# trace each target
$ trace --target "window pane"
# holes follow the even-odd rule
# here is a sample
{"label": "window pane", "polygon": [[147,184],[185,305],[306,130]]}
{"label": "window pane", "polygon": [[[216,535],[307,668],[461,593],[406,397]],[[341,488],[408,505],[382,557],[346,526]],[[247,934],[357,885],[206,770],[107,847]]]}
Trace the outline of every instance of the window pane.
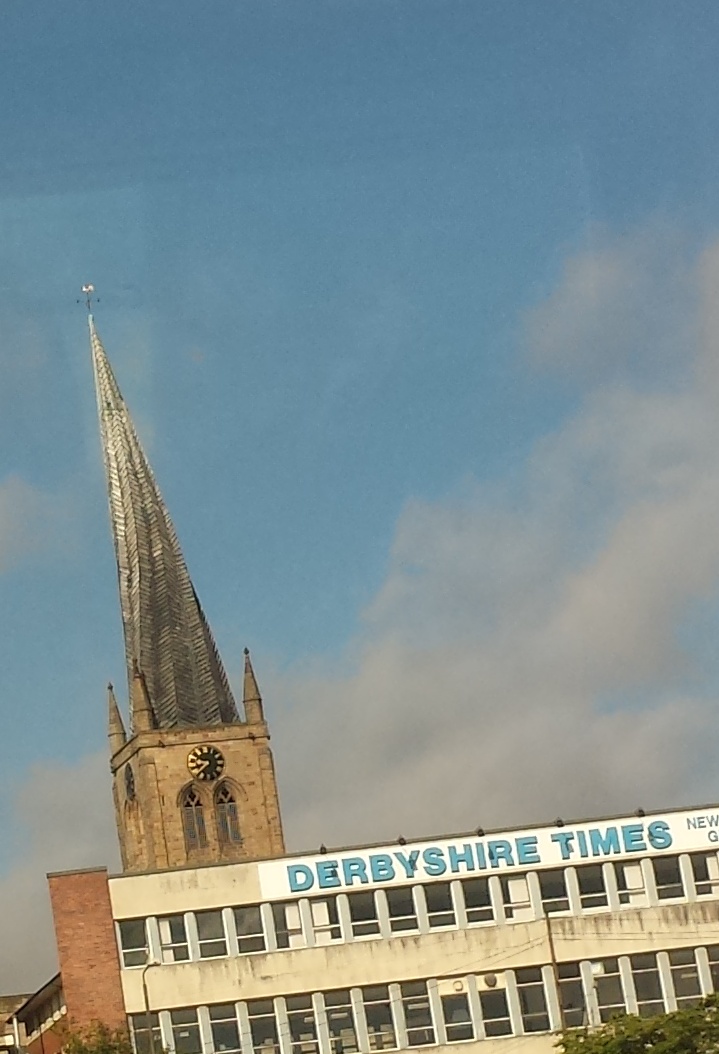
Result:
{"label": "window pane", "polygon": [[614,864],[620,905],[643,905],[647,903],[644,879],[640,862],[623,862]]}
{"label": "window pane", "polygon": [[172,1027],[173,1043],[176,1054],[202,1054],[202,1050],[196,1009],[176,1010],[170,1012]]}
{"label": "window pane", "polygon": [[392,932],[418,929],[418,924],[411,887],[400,887],[402,888],[388,889],[386,893],[390,920],[390,928]]}
{"label": "window pane", "polygon": [[474,1039],[474,1027],[472,1021],[467,994],[462,993],[454,995],[442,996],[441,1001],[443,1014],[448,1042],[460,1042]]}
{"label": "window pane", "polygon": [[186,932],[184,915],[176,915],[158,919],[158,924],[163,962],[169,963],[189,960],[189,949]]}
{"label": "window pane", "polygon": [[594,977],[601,1021],[606,1022],[612,1018],[626,1013],[626,1005],[620,976],[618,958],[609,958],[596,961],[591,964]]}
{"label": "window pane", "polygon": [[379,934],[380,927],[377,915],[374,893],[370,892],[357,892],[348,894],[349,907],[352,924],[352,932],[355,937]]}
{"label": "window pane", "polygon": [[485,878],[464,879],[461,884],[463,893],[468,923],[472,924],[482,922],[492,921],[494,917],[489,889],[489,881]]}
{"label": "window pane", "polygon": [[359,1049],[349,990],[340,990],[324,994],[325,1007],[330,1039],[331,1054],[351,1054]]}
{"label": "window pane", "polygon": [[564,1025],[568,1027],[580,1027],[587,1022],[583,987],[581,979],[580,967],[578,963],[560,963],[557,967],[557,975]]}
{"label": "window pane", "polygon": [[693,1006],[701,1000],[702,995],[694,949],[682,949],[669,952],[669,959],[675,995],[679,1007]]}
{"label": "window pane", "polygon": [[634,982],[638,1008],[640,1016],[646,1017],[663,1013],[665,1009],[655,953],[630,956],[630,961]]}
{"label": "window pane", "polygon": [[124,920],[119,922],[120,940],[123,963],[125,967],[141,966],[146,964],[148,957],[148,950],[145,920],[140,918],[135,920]]}
{"label": "window pane", "polygon": [[549,1031],[549,1020],[544,990],[542,973],[540,968],[528,968],[515,971],[515,976],[517,985],[524,1028],[525,1032]]}
{"label": "window pane", "polygon": [[239,948],[240,953],[246,953],[264,951],[266,947],[261,913],[259,905],[234,908],[234,916]]}
{"label": "window pane", "polygon": [[713,988],[715,992],[719,992],[719,945],[707,946],[707,951]]}
{"label": "window pane", "polygon": [[434,928],[456,925],[456,921],[451,892],[450,883],[432,883],[424,886],[429,923],[430,927]]}
{"label": "window pane", "polygon": [[608,906],[608,897],[605,885],[603,869],[601,865],[582,865],[576,871],[580,894],[580,901],[582,908],[587,909]]}
{"label": "window pane", "polygon": [[278,1034],[273,1002],[272,1000],[255,1000],[247,1003],[248,1012],[253,1049],[256,1054],[278,1054],[279,1050]]}
{"label": "window pane", "polygon": [[380,1050],[396,1048],[397,1044],[395,1030],[391,1012],[388,986],[372,986],[362,990],[365,1013],[371,1050]]}
{"label": "window pane", "polygon": [[299,906],[295,901],[287,903],[276,903],[272,905],[272,911],[278,948],[303,947],[305,943],[302,930]]}
{"label": "window pane", "polygon": [[565,874],[563,870],[542,871],[538,872],[542,903],[546,914],[569,911],[569,902],[567,892]]}
{"label": "window pane", "polygon": [[501,989],[480,992],[480,1000],[486,1036],[490,1037],[495,1036],[508,1035],[512,1033],[512,1028],[505,991]]}
{"label": "window pane", "polygon": [[663,899],[679,898],[685,896],[678,855],[669,857],[653,858],[652,862],[658,898]]}
{"label": "window pane", "polygon": [[697,896],[716,896],[719,892],[719,863],[716,853],[696,853],[690,855]]}
{"label": "window pane", "polygon": [[200,956],[204,958],[222,956],[227,954],[227,949],[222,911],[216,911],[198,912],[195,917],[197,926]]}
{"label": "window pane", "polygon": [[209,1012],[214,1048],[216,1052],[232,1052],[239,1051],[241,1047],[236,1011],[234,1004],[211,1006]]}
{"label": "window pane", "polygon": [[[162,1054],[162,1041],[159,1023],[158,1013],[144,1014],[130,1016],[130,1028],[137,1054]],[[27,1026],[30,1032],[29,1021]]]}
{"label": "window pane", "polygon": [[408,1042],[409,1046],[431,1045],[435,1043],[435,1036],[426,982],[403,983],[400,987]]}
{"label": "window pane", "polygon": [[526,875],[517,875],[515,876],[504,876],[500,879],[502,890],[505,914],[508,920],[522,921],[533,917],[529,895],[528,883]]}
{"label": "window pane", "polygon": [[310,900],[310,909],[316,945],[325,944],[341,939],[341,931],[338,914],[336,896],[326,898],[318,898]]}
{"label": "window pane", "polygon": [[311,996],[307,995],[287,997],[286,1004],[292,1054],[318,1054],[318,1047],[316,1026]]}

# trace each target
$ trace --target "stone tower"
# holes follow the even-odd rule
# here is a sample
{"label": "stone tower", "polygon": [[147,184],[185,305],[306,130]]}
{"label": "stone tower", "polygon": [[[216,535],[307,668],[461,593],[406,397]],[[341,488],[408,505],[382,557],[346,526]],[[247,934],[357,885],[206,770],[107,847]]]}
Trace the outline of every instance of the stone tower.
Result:
{"label": "stone tower", "polygon": [[239,713],[214,640],[192,584],[171,521],[90,314],[90,340],[117,567],[129,686],[129,728],[127,732],[111,685],[109,689],[109,737],[116,817],[124,871],[137,871],[275,856],[285,852],[269,733],[249,653],[245,651],[243,714]]}

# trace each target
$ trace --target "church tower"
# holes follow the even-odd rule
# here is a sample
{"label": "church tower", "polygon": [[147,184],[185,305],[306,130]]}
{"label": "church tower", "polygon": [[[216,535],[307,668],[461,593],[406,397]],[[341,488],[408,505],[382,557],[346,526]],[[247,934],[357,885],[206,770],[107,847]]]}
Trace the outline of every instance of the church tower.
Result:
{"label": "church tower", "polygon": [[194,589],[172,523],[144,453],[90,314],[90,340],[117,567],[129,686],[129,727],[126,731],[112,686],[108,689],[108,727],[115,808],[124,871],[129,872],[278,856],[285,852],[274,769],[261,697],[249,655],[245,649],[243,712],[240,716],[210,629]]}

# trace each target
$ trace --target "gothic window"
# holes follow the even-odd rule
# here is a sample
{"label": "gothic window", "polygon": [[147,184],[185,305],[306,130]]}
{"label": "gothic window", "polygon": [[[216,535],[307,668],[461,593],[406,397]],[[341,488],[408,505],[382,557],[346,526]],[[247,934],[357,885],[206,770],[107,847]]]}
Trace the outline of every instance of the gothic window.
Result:
{"label": "gothic window", "polygon": [[186,846],[189,851],[207,846],[207,841],[202,802],[196,787],[189,786],[184,792],[181,801],[181,809]]}
{"label": "gothic window", "polygon": [[218,835],[218,839],[221,844],[241,843],[242,839],[239,825],[237,803],[230,787],[227,783],[223,783],[218,788],[215,795],[215,806]]}

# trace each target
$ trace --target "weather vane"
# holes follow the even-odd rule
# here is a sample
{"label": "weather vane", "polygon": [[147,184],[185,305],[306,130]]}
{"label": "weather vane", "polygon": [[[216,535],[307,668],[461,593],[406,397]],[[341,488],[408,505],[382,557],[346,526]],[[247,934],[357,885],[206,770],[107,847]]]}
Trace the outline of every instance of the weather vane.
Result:
{"label": "weather vane", "polygon": [[[84,302],[89,313],[92,313],[92,306],[93,302],[99,302],[99,298],[95,298],[95,288],[93,284],[87,283],[81,287],[81,291],[84,297]],[[77,301],[78,304],[83,303],[83,300],[79,298]]]}

